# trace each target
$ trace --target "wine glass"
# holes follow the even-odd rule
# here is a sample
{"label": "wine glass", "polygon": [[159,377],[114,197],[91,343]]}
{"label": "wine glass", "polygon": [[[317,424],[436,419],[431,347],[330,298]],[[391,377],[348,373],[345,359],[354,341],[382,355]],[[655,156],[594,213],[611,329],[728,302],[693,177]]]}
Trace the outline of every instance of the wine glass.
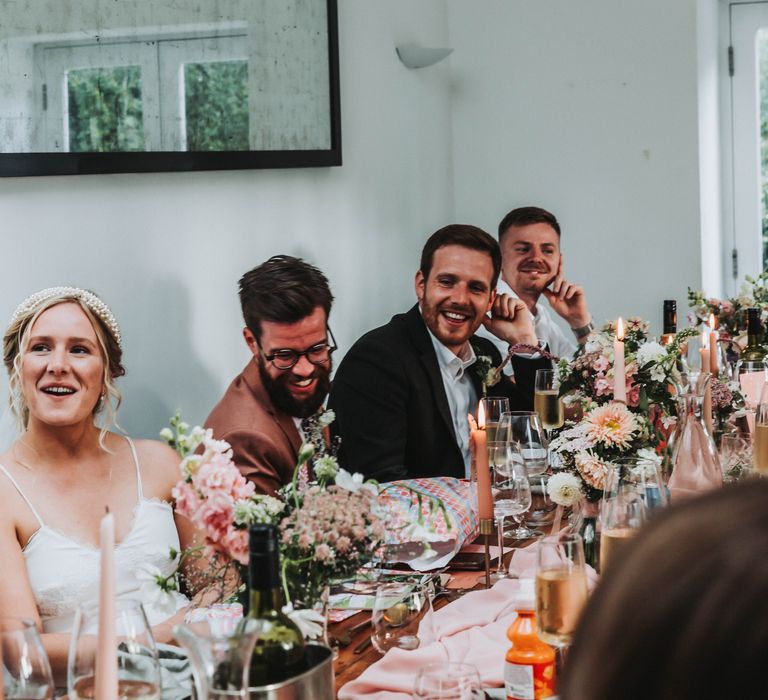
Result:
{"label": "wine glass", "polygon": [[749,433],[740,434],[732,433],[722,434],[719,451],[720,463],[725,482],[732,482],[753,476],[753,460],[752,443]]}
{"label": "wine glass", "polygon": [[371,620],[373,631],[371,638],[372,644],[378,652],[383,654],[392,648],[410,650],[418,648],[420,641],[418,634],[420,624],[428,615],[431,608],[432,590],[430,584],[419,584],[400,582],[387,582],[379,585],[376,591]]}
{"label": "wine glass", "polygon": [[745,398],[746,408],[749,410],[755,410],[760,400],[762,391],[765,384],[768,380],[768,364],[762,360],[738,360],[736,370],[740,387]]}
{"label": "wine glass", "polygon": [[759,473],[763,474],[768,473],[768,383],[765,383],[762,388],[760,397],[755,414],[755,425],[753,443],[753,462],[755,470]]}
{"label": "wine glass", "polygon": [[536,586],[536,626],[539,637],[545,642],[562,650],[570,644],[579,618],[587,599],[587,581],[582,536],[569,530],[562,530],[558,534],[540,539],[537,555]]}
{"label": "wine glass", "polygon": [[4,696],[6,700],[51,700],[55,694],[50,664],[33,621],[28,619],[4,617],[0,619],[0,655],[3,685],[0,689],[0,697]]}
{"label": "wine glass", "polygon": [[420,669],[416,678],[413,695],[414,700],[480,700],[483,696],[482,685],[477,668],[469,664],[454,662],[437,662],[426,666]]}
{"label": "wine glass", "polygon": [[524,517],[532,504],[532,493],[526,464],[518,447],[508,452],[508,458],[504,463],[498,474],[494,473],[494,488],[499,491],[499,500],[504,501],[503,509],[512,517],[516,524],[516,528],[506,533],[515,539],[528,539],[541,536],[541,532],[528,528],[524,522]]}
{"label": "wine glass", "polygon": [[613,460],[610,464],[610,468],[606,474],[603,492],[604,498],[635,494],[642,499],[645,509],[649,512],[669,504],[669,493],[667,487],[662,478],[659,464],[653,460],[640,457],[626,457]]}
{"label": "wine glass", "polygon": [[510,411],[503,414],[500,427],[501,431],[508,428],[509,440],[518,443],[529,475],[534,476],[545,472],[548,466],[548,443],[538,413],[529,411]]}
{"label": "wine glass", "polygon": [[601,509],[600,564],[601,575],[605,573],[617,550],[621,549],[642,525],[646,518],[646,508],[644,500],[636,491],[629,488],[624,488],[616,491],[614,495],[604,493]]}
{"label": "wine glass", "polygon": [[521,489],[515,485],[515,464],[524,465],[518,444],[511,443],[493,443],[488,445],[489,457],[489,462],[492,468],[494,511],[498,541],[499,555],[497,570],[491,577],[493,582],[510,576],[503,564],[503,546],[504,524],[507,517],[524,513],[530,506],[526,501],[524,493],[521,498]]}
{"label": "wine glass", "polygon": [[507,438],[499,434],[499,427],[502,414],[510,410],[509,399],[505,397],[483,397],[481,400],[484,409],[486,422],[485,425],[486,438],[488,443],[501,442],[505,442]]}
{"label": "wine glass", "polygon": [[534,408],[545,430],[553,430],[562,427],[564,420],[564,414],[563,403],[559,396],[560,384],[556,369],[537,369],[535,377]]}
{"label": "wine glass", "polygon": [[[118,700],[158,700],[160,696],[161,681],[160,666],[155,641],[142,606],[138,601],[125,600],[116,602],[115,611],[116,617]],[[68,663],[68,695],[71,700],[83,700],[94,697],[99,605],[80,605],[76,612],[69,648]]]}

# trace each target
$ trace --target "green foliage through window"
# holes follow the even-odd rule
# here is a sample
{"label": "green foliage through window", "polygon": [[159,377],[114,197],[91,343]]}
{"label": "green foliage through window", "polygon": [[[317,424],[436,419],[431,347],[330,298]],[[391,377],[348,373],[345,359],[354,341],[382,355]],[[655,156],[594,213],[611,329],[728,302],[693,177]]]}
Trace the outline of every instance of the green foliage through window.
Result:
{"label": "green foliage through window", "polygon": [[69,119],[69,152],[95,152],[144,151],[144,137],[141,92],[141,72],[139,66],[125,66],[123,67],[69,70],[67,76]]}
{"label": "green foliage through window", "polygon": [[247,60],[200,63],[187,63],[184,67],[186,123],[187,151],[224,151],[249,150],[248,69]]}

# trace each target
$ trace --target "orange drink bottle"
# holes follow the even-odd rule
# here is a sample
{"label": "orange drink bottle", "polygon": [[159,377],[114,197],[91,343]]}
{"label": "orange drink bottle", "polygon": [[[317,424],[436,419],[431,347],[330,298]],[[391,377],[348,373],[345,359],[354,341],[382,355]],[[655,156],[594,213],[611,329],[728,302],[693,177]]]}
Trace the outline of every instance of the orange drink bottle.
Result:
{"label": "orange drink bottle", "polygon": [[536,632],[535,615],[535,601],[534,582],[530,579],[522,579],[515,607],[517,615],[508,630],[507,635],[512,644],[506,655],[504,676],[507,700],[538,700],[555,696],[555,650],[539,639]]}

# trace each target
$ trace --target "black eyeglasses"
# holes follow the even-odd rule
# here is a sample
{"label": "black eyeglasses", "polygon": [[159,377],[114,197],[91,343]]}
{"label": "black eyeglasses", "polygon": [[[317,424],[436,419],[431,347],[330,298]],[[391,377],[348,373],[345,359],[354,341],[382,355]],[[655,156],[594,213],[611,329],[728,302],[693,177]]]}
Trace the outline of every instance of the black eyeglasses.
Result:
{"label": "black eyeglasses", "polygon": [[311,363],[315,365],[323,365],[329,362],[331,355],[337,348],[334,337],[330,328],[328,326],[327,330],[330,337],[330,343],[326,341],[315,345],[305,350],[301,351],[290,349],[277,349],[266,355],[259,345],[259,349],[264,359],[272,363],[274,367],[280,370],[288,370],[295,366],[301,357],[305,357]]}

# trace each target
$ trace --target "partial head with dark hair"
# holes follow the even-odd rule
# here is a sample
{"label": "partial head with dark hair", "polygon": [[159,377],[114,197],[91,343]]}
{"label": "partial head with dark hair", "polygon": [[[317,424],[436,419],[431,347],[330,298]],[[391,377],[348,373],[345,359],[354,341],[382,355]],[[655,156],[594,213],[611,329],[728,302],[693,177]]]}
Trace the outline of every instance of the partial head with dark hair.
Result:
{"label": "partial head with dark hair", "polygon": [[322,404],[329,390],[334,346],[330,338],[328,319],[333,299],[327,279],[319,269],[295,257],[282,255],[273,257],[244,275],[240,281],[240,299],[246,327],[243,332],[244,338],[253,355],[265,388],[276,408],[292,416],[302,418],[314,414]]}
{"label": "partial head with dark hair", "polygon": [[672,507],[647,525],[612,559],[610,568],[591,597],[577,629],[559,689],[562,700],[695,700],[712,697],[735,698],[757,695],[764,684],[764,661],[768,654],[768,522],[768,481],[747,481],[721,489]]}
{"label": "partial head with dark hair", "polygon": [[560,225],[556,217],[550,212],[542,208],[533,206],[518,207],[506,214],[499,224],[498,231],[498,238],[500,242],[510,227],[517,227],[528,226],[534,224],[548,224],[555,232],[559,238],[561,234]]}
{"label": "partial head with dark hair", "polygon": [[327,320],[331,310],[333,299],[326,276],[317,268],[301,259],[286,255],[276,255],[243,275],[239,282],[239,294],[244,321],[257,340],[261,337],[261,321],[269,321],[279,323],[294,323],[310,315],[318,306],[323,309]]}
{"label": "partial head with dark hair", "polygon": [[432,268],[435,253],[439,248],[450,245],[455,245],[485,253],[490,257],[493,267],[493,276],[490,287],[495,288],[501,268],[501,251],[496,241],[487,233],[478,227],[462,224],[453,224],[444,227],[432,234],[423,247],[420,264],[420,271],[427,280]]}

